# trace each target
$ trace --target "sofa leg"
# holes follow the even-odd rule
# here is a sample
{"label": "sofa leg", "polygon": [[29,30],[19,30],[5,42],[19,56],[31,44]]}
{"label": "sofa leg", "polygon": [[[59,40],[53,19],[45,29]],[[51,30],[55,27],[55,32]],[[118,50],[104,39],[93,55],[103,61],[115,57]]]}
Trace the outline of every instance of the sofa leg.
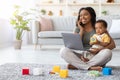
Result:
{"label": "sofa leg", "polygon": [[[37,47],[37,44],[34,44],[34,48],[36,51]],[[43,45],[40,45],[40,50],[42,46]]]}
{"label": "sofa leg", "polygon": [[40,45],[40,50],[42,46],[43,45]]}

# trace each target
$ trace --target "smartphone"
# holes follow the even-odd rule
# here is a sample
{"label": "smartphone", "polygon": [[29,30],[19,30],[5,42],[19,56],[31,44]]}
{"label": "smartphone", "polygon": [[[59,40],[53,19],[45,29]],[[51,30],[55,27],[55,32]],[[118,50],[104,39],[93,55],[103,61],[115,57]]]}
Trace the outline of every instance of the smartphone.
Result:
{"label": "smartphone", "polygon": [[84,26],[84,25],[81,21],[80,24],[83,28]]}

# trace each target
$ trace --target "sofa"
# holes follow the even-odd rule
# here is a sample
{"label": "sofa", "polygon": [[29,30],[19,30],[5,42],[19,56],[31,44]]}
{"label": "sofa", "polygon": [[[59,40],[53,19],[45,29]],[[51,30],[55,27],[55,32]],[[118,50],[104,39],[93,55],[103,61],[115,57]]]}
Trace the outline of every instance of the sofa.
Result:
{"label": "sofa", "polygon": [[[77,17],[73,16],[55,16],[53,17],[49,17],[49,19],[51,22],[51,24],[49,24],[50,22],[48,23],[47,20],[42,22],[38,20],[34,20],[32,23],[32,41],[35,46],[35,49],[37,45],[41,45],[39,46],[46,45],[63,45],[63,41],[61,33],[72,33],[76,26],[76,21]],[[99,17],[96,19],[105,19],[103,20],[107,21],[108,25],[108,31],[110,31],[112,23],[112,19],[108,17]],[[114,39],[116,43],[117,44],[118,44],[120,39],[120,35],[118,35],[120,32],[117,34],[117,37],[113,37],[116,36],[116,32],[114,35],[114,33],[110,33],[110,34]],[[43,31],[41,27],[42,23],[46,23],[43,25],[47,25],[46,24],[48,25],[46,27],[51,25],[53,29],[44,30]]]}

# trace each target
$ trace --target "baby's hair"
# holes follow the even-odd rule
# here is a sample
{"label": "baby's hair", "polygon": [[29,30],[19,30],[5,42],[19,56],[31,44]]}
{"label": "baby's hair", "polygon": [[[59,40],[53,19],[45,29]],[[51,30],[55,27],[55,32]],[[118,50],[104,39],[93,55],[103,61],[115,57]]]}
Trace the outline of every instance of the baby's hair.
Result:
{"label": "baby's hair", "polygon": [[105,20],[99,19],[101,20],[97,20],[96,23],[102,23],[105,28],[107,28],[107,22]]}

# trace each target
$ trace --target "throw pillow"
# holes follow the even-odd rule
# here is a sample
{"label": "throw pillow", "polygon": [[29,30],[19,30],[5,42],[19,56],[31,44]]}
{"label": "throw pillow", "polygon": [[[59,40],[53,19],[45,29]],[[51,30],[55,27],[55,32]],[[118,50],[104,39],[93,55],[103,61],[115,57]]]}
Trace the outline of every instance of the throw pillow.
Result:
{"label": "throw pillow", "polygon": [[40,24],[41,28],[40,26],[40,31],[52,31],[53,29],[53,27],[51,19],[49,17],[45,17],[41,16],[40,19]]}
{"label": "throw pillow", "polygon": [[112,20],[112,24],[109,32],[112,33],[120,33],[120,20]]}

